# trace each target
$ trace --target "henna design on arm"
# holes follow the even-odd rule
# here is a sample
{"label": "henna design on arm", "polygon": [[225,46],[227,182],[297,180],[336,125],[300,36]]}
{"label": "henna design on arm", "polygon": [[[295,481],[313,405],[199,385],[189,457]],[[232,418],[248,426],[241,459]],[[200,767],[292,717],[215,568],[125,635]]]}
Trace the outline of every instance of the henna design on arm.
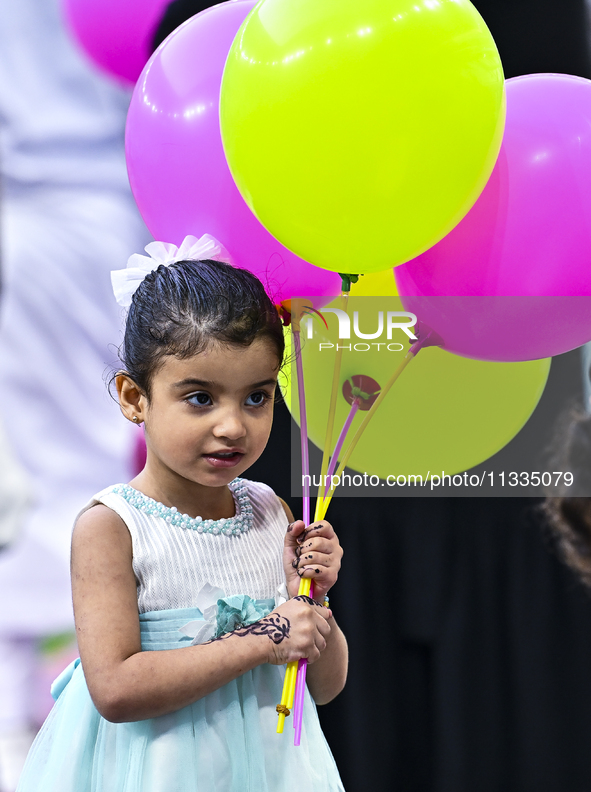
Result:
{"label": "henna design on arm", "polygon": [[238,627],[232,631],[224,634],[207,642],[208,643],[225,639],[234,635],[241,637],[249,635],[265,635],[277,645],[281,643],[284,639],[289,638],[290,630],[290,621],[286,617],[273,613],[250,625],[243,627]]}
{"label": "henna design on arm", "polygon": [[297,595],[292,599],[305,602],[311,605],[314,605],[320,607],[324,607],[323,604],[317,601],[306,595]]}
{"label": "henna design on arm", "polygon": [[[252,624],[247,626],[243,626],[237,625],[234,630],[212,639],[206,643],[222,640],[234,635],[241,637],[249,635],[265,635],[277,645],[287,638],[289,638],[290,632],[290,622],[288,618],[276,613],[272,613],[267,616]],[[321,603],[305,595],[297,595],[294,599],[312,605],[319,607],[324,607]]]}

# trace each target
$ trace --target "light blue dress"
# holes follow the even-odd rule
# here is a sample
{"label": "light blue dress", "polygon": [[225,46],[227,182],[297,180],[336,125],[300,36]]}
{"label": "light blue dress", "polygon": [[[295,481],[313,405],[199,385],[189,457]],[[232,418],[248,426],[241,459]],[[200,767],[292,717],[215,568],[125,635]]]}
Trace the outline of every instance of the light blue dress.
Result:
{"label": "light blue dress", "polygon": [[[81,664],[73,664],[54,684],[57,701],[31,748],[17,792],[294,792],[343,790],[336,766],[320,727],[315,704],[306,690],[301,745],[293,746],[292,718],[287,719],[283,735],[276,734],[277,716],[275,708],[281,697],[285,667],[266,664],[253,669],[191,705],[164,716],[130,723],[109,723],[98,713],[89,695]],[[237,479],[231,485],[236,505],[236,517],[219,522],[192,519],[151,500],[124,484],[109,488],[94,498],[115,510],[123,518],[132,536],[134,570],[138,585],[138,605],[143,652],[179,648],[207,640],[214,635],[257,620],[274,608],[285,582],[281,559],[286,520],[280,501],[266,485]]]}

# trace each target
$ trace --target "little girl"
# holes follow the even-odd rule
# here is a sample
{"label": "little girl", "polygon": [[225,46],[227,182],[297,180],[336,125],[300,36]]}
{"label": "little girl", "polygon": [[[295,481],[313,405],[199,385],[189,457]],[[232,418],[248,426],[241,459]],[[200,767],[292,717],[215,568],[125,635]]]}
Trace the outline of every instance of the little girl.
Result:
{"label": "little girl", "polygon": [[[263,452],[270,432],[276,383],[284,352],[282,325],[260,282],[252,274],[216,260],[223,252],[212,238],[191,239],[178,249],[154,242],[145,249],[156,257],[132,256],[127,270],[112,274],[119,302],[129,305],[123,348],[123,369],[115,376],[121,410],[132,423],[144,423],[148,457],[143,471],[128,484],[118,484],[99,492],[77,519],[72,539],[72,586],[80,660],[55,682],[57,701],[29,754],[17,792],[301,792],[343,790],[337,770],[319,725],[315,704],[328,702],[341,691],[347,674],[346,642],[329,609],[296,594],[301,577],[313,577],[316,600],[322,600],[337,578],[342,551],[332,527],[325,521],[306,527],[266,485],[238,478]],[[275,733],[286,662],[309,659],[301,745],[293,746],[293,729]]]}

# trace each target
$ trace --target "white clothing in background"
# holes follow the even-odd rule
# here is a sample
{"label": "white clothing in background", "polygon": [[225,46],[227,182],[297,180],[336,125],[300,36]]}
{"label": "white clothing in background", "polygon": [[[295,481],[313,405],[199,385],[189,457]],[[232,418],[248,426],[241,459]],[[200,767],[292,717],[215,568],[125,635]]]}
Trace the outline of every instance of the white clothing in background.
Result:
{"label": "white clothing in background", "polygon": [[31,493],[28,483],[28,479],[21,465],[15,456],[10,445],[0,415],[0,549],[14,540],[20,530],[23,519],[30,503]]}
{"label": "white clothing in background", "polygon": [[84,187],[92,189],[118,190],[129,196],[127,176],[123,156],[123,132],[129,95],[94,70],[72,41],[63,23],[59,0],[0,0],[0,164],[3,192],[10,189],[13,180],[20,184],[32,185]]}
{"label": "white clothing in background", "polygon": [[32,503],[19,536],[0,556],[0,784],[3,792],[13,792],[32,734],[31,679],[36,674],[35,638],[73,629],[69,568],[70,538],[74,517],[92,495],[112,482],[129,479],[135,428],[126,422],[107,392],[104,379],[117,359],[116,348],[121,342],[122,313],[111,292],[110,271],[124,267],[129,256],[150,241],[129,190],[124,157],[124,124],[129,95],[97,73],[77,50],[63,27],[58,0],[0,0],[0,260],[2,283],[0,298],[0,419],[31,486]]}
{"label": "white clothing in background", "polygon": [[140,251],[149,239],[126,182],[123,135],[128,95],[94,70],[71,43],[60,18],[58,0],[0,0],[0,165],[2,236],[1,241],[2,291],[0,307],[0,413],[12,445],[31,481],[34,501],[19,541],[0,555],[0,635],[38,635],[67,630],[73,627],[69,575],[69,547],[73,518],[91,495],[114,480],[128,479],[134,428],[126,422],[106,390],[104,378],[117,359],[116,348],[121,341],[121,310],[111,294],[109,271],[125,266],[129,254]]}

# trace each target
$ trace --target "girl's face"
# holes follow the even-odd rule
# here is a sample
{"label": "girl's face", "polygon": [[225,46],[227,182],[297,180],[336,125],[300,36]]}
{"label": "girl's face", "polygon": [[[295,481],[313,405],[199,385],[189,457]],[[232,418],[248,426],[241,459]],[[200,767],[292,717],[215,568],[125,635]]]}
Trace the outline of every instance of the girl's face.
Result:
{"label": "girl's face", "polygon": [[153,377],[151,397],[144,410],[148,454],[147,465],[154,475],[166,477],[180,483],[192,482],[209,487],[219,487],[225,485],[241,474],[257,460],[266,446],[272,425],[274,396],[278,372],[277,354],[271,342],[265,339],[257,339],[248,347],[215,345],[185,360],[168,355]]}

